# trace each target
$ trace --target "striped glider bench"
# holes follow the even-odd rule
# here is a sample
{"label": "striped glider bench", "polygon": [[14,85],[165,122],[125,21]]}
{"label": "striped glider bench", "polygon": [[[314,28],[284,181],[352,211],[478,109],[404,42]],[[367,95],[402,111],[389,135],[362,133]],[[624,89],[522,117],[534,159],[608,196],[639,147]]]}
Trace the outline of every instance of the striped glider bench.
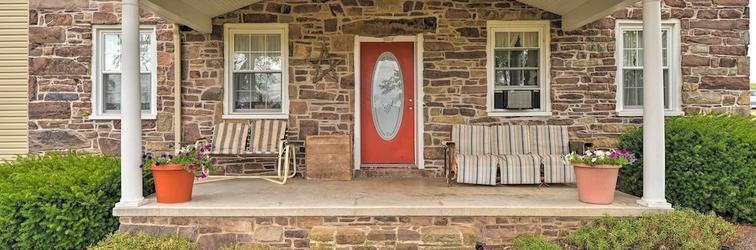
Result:
{"label": "striped glider bench", "polygon": [[[280,184],[285,184],[286,180],[296,175],[297,169],[296,162],[295,147],[289,143],[287,135],[288,129],[286,120],[251,120],[250,123],[232,122],[223,122],[218,124],[213,127],[213,135],[210,141],[211,148],[209,153],[212,158],[237,158],[242,157],[275,158],[276,162],[273,173],[264,173],[268,175],[229,175],[224,172],[224,176],[210,176],[214,177],[253,178],[265,179]],[[202,143],[208,143],[207,140],[201,140],[194,144],[198,146]]]}
{"label": "striped glider bench", "polygon": [[459,125],[453,125],[451,141],[446,142],[446,166],[447,183],[453,182],[485,185],[508,184],[571,183],[575,181],[574,171],[570,165],[564,161],[564,156],[570,152],[570,148],[582,152],[590,144],[568,141],[568,131],[566,126],[541,126],[507,125],[486,126],[480,125]]}

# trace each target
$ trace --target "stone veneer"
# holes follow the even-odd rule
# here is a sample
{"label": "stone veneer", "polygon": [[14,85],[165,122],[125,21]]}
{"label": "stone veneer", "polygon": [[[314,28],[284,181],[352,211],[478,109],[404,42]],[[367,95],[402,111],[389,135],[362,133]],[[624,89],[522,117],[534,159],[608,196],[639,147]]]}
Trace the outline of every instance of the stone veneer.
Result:
{"label": "stone veneer", "polygon": [[[120,120],[91,120],[92,108],[91,98],[92,82],[91,76],[92,66],[92,25],[120,25],[121,1],[81,0],[51,1],[46,0],[29,0],[29,31],[29,151],[34,152],[68,149],[83,149],[95,152],[103,152],[120,154]],[[142,129],[144,134],[143,141],[147,150],[172,150],[174,137],[173,121],[174,99],[173,95],[175,76],[173,65],[173,54],[175,46],[173,39],[173,24],[151,13],[142,11],[140,20],[142,24],[156,25],[158,86],[157,91],[157,120],[143,120]]]}
{"label": "stone veneer", "polygon": [[515,236],[524,234],[541,236],[548,239],[562,239],[579,227],[592,222],[596,218],[580,217],[388,217],[190,217],[120,217],[120,232],[136,233],[142,231],[155,235],[180,235],[199,243],[201,249],[218,249],[219,247],[233,245],[268,246],[283,249],[476,249],[476,244],[481,245],[488,249],[506,249]]}
{"label": "stone veneer", "polygon": [[[622,10],[574,31],[561,31],[560,16],[514,1],[471,1],[437,0],[426,1],[378,0],[274,1],[266,0],[214,18],[212,34],[203,34],[187,29],[182,30],[182,141],[187,142],[211,135],[211,126],[221,120],[223,75],[223,23],[289,23],[289,84],[291,137],[300,146],[308,134],[350,134],[354,132],[354,36],[424,35],[423,69],[425,162],[427,169],[441,170],[443,163],[443,148],[440,142],[449,138],[451,124],[464,123],[499,124],[503,123],[565,125],[570,127],[571,138],[594,142],[598,146],[612,146],[623,132],[642,123],[642,117],[617,117],[615,109],[616,71],[614,27],[616,19],[640,19],[642,12],[640,4]],[[90,114],[91,24],[114,24],[119,22],[120,2],[92,0],[51,1],[32,0],[30,15],[30,151],[44,151],[70,147],[106,152],[119,152],[119,121],[93,121],[86,118]],[[682,102],[685,113],[703,113],[714,111],[748,113],[749,64],[747,55],[748,25],[748,0],[665,0],[662,6],[662,18],[677,18],[681,24]],[[549,117],[488,117],[486,111],[486,20],[551,20],[551,102],[553,115]],[[142,22],[157,24],[159,64],[158,119],[143,122],[145,146],[147,150],[172,150],[173,133],[173,60],[172,25],[149,13],[142,12]],[[313,85],[315,70],[305,60],[320,57],[324,44],[333,55],[346,60],[335,69],[339,79],[326,78]]]}

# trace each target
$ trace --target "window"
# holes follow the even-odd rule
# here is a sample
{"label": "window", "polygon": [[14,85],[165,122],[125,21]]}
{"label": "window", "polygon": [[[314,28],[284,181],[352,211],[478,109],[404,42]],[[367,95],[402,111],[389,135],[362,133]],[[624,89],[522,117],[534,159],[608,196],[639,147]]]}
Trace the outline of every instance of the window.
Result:
{"label": "window", "polygon": [[550,28],[549,21],[489,21],[487,26],[488,34],[488,86],[487,103],[489,116],[551,116],[550,108],[549,85]]}
{"label": "window", "polygon": [[[121,57],[121,26],[95,26],[93,32],[93,48],[92,77],[93,83],[92,96],[93,114],[89,119],[120,119],[121,101]],[[154,27],[142,26],[139,38],[140,46],[140,78],[142,119],[155,119],[156,111],[156,91],[157,85],[156,66],[156,44]]]}
{"label": "window", "polygon": [[287,72],[288,46],[287,40],[288,30],[288,24],[225,24],[225,32],[226,64],[224,118],[247,118],[251,116],[258,118],[288,118],[288,76]]}
{"label": "window", "polygon": [[[617,92],[617,110],[619,116],[643,116],[643,31],[642,22],[637,20],[617,20],[617,60],[618,64],[617,81],[618,87]],[[681,115],[680,102],[680,88],[681,84],[679,54],[680,56],[679,35],[679,22],[675,20],[662,20],[662,61],[663,79],[658,83],[664,85],[664,101],[665,115]]]}

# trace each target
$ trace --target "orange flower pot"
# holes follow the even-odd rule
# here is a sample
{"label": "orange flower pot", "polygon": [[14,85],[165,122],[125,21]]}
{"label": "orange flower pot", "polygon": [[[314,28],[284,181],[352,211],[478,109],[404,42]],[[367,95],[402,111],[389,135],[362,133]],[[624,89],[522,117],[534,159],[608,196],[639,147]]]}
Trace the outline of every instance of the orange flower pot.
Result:
{"label": "orange flower pot", "polygon": [[195,178],[194,174],[185,170],[182,164],[168,164],[159,166],[152,165],[150,168],[153,174],[156,192],[157,202],[160,203],[173,203],[186,202],[191,200],[194,180]]}
{"label": "orange flower pot", "polygon": [[586,164],[573,163],[576,177],[576,181],[579,198],[581,202],[593,204],[609,204],[613,203],[618,173],[618,172],[622,165],[597,165],[592,167]]}

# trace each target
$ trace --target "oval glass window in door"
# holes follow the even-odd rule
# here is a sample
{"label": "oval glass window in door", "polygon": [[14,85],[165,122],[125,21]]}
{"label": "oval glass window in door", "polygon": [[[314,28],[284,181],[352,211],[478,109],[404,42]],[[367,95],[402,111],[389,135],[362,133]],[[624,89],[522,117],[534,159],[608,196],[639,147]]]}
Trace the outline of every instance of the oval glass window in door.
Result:
{"label": "oval glass window in door", "polygon": [[384,52],[377,59],[373,73],[371,88],[371,106],[373,122],[378,133],[381,138],[387,141],[392,140],[398,133],[401,123],[403,114],[404,92],[404,86],[401,69],[398,60],[394,54],[389,52]]}

